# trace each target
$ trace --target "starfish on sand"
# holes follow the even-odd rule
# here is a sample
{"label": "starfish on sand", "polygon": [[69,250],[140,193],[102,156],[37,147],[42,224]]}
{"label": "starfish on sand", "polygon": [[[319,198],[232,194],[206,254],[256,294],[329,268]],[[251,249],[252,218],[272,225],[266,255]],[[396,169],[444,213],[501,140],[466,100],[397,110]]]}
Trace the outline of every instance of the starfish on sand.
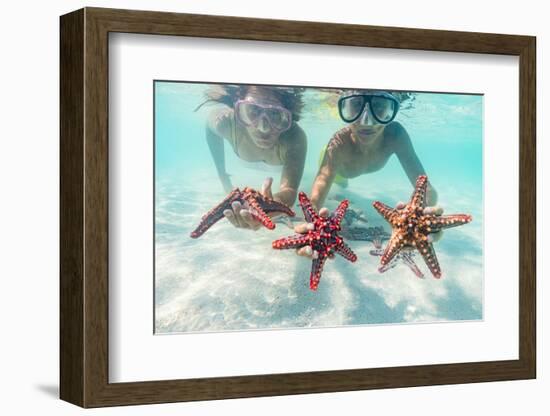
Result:
{"label": "starfish on sand", "polygon": [[299,192],[299,203],[302,209],[307,222],[313,224],[313,229],[309,230],[304,234],[298,234],[273,241],[272,246],[275,249],[290,249],[310,246],[312,250],[317,252],[318,256],[313,259],[310,277],[310,290],[317,290],[324,264],[327,258],[334,257],[334,253],[337,253],[352,263],[358,259],[353,251],[347,245],[339,234],[341,227],[341,222],[349,205],[349,200],[343,200],[332,214],[327,217],[323,217],[317,213],[305,193]]}
{"label": "starfish on sand", "polygon": [[246,187],[242,191],[238,188],[232,190],[224,200],[202,217],[201,221],[194,231],[190,233],[191,238],[197,238],[204,234],[207,230],[224,217],[224,210],[231,209],[232,202],[239,202],[248,207],[252,217],[257,220],[265,227],[269,229],[274,229],[275,225],[269,215],[274,213],[281,214],[285,214],[292,217],[295,215],[294,211],[286,205],[265,196],[252,188]]}
{"label": "starfish on sand", "polygon": [[467,214],[439,215],[425,212],[426,204],[426,195],[428,179],[424,174],[417,178],[415,189],[409,202],[403,209],[394,209],[378,201],[373,203],[374,208],[386,219],[392,227],[392,235],[381,257],[381,266],[386,266],[402,249],[415,248],[419,251],[431,272],[435,278],[440,278],[442,274],[440,266],[432,243],[428,237],[431,234],[447,228],[463,225],[472,221],[472,216]]}
{"label": "starfish on sand", "polygon": [[[415,253],[411,250],[401,250],[388,264],[378,267],[378,273],[384,273],[389,270],[395,268],[400,263],[405,265],[419,278],[424,278],[424,275],[414,260]],[[384,252],[381,241],[390,239],[390,234],[385,232],[382,227],[378,226],[379,227],[372,227],[371,233],[373,234],[373,238],[369,240],[374,245],[375,249],[369,251],[370,254],[374,256],[382,256]]]}
{"label": "starfish on sand", "polygon": [[[400,262],[407,266],[418,278],[424,278],[424,275],[416,263],[414,259],[415,252],[411,251],[403,250],[398,253],[395,256],[389,263],[385,265],[381,265],[378,269],[378,273],[384,273],[389,270],[397,266]],[[383,256],[384,251],[381,247],[375,244],[375,249],[369,251],[370,254],[374,256]]]}
{"label": "starfish on sand", "polygon": [[390,239],[390,234],[385,231],[382,226],[375,226],[373,227],[353,227],[343,228],[341,234],[346,238],[351,240],[368,241],[372,242],[377,248],[381,247],[382,241]]}

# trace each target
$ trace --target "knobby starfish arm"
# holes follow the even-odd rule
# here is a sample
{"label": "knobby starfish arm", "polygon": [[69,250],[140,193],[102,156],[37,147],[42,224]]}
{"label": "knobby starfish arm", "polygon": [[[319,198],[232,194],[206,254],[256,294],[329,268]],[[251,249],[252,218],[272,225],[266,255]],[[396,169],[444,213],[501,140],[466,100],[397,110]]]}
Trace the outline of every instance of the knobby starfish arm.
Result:
{"label": "knobby starfish arm", "polygon": [[313,260],[312,265],[310,277],[310,289],[315,291],[318,287],[321,278],[322,270],[328,256],[320,254],[318,258]]}
{"label": "knobby starfish arm", "polygon": [[299,248],[309,244],[311,239],[307,234],[303,235],[297,234],[297,235],[286,237],[276,240],[272,242],[272,248],[277,249],[288,249]]}
{"label": "knobby starfish arm", "polygon": [[315,222],[315,220],[319,219],[319,216],[313,207],[310,200],[304,192],[300,192],[299,195],[299,202],[304,214],[304,216],[307,222]]}
{"label": "knobby starfish arm", "polygon": [[197,238],[201,236],[211,227],[217,222],[224,217],[224,210],[231,209],[231,203],[235,200],[237,200],[240,194],[240,190],[236,188],[228,194],[228,195],[223,201],[208,212],[202,217],[200,222],[194,231],[190,233],[191,238]]}
{"label": "knobby starfish arm", "polygon": [[[400,250],[388,264],[378,266],[378,273],[384,273],[394,268],[398,265],[400,261],[405,265],[419,278],[424,278],[424,275],[420,269],[417,265],[414,260],[414,255],[412,251],[406,251]],[[374,256],[382,256],[384,252],[384,249],[375,248],[377,249],[370,250],[369,253]]]}
{"label": "knobby starfish arm", "polygon": [[414,261],[411,253],[409,253],[403,252],[401,256],[402,258],[403,263],[408,266],[411,271],[419,278],[423,278],[424,276],[422,272],[419,267],[418,267]]}
{"label": "knobby starfish arm", "polygon": [[388,264],[379,266],[378,268],[378,272],[380,273],[384,273],[396,267],[397,263],[396,261],[393,261],[389,263]]}
{"label": "knobby starfish arm", "polygon": [[265,227],[271,230],[275,228],[275,225],[269,216],[265,213],[260,204],[256,198],[251,196],[246,199],[250,208],[249,211],[252,217],[261,223]]}
{"label": "knobby starfish arm", "polygon": [[417,243],[417,247],[429,269],[435,278],[440,278],[442,274],[440,266],[434,249],[432,243],[426,240],[422,240]]}
{"label": "knobby starfish arm", "polygon": [[417,178],[415,189],[412,195],[410,203],[411,205],[422,208],[425,208],[426,204],[426,200],[427,186],[428,181],[427,176],[422,175]]}
{"label": "knobby starfish arm", "polygon": [[280,202],[270,199],[265,198],[262,204],[263,209],[266,214],[277,213],[285,214],[290,217],[295,217],[295,212],[291,208],[284,204]]}
{"label": "knobby starfish arm", "polygon": [[381,258],[381,265],[385,265],[390,263],[391,261],[399,251],[402,245],[401,241],[398,234],[394,233],[388,242],[387,246],[384,251]]}
{"label": "knobby starfish arm", "polygon": [[349,206],[349,202],[346,198],[346,200],[341,201],[337,208],[334,212],[334,219],[336,220],[336,224],[339,225],[344,217],[347,210]]}
{"label": "knobby starfish arm", "polygon": [[355,262],[357,260],[357,256],[356,255],[350,248],[346,243],[342,242],[341,244],[336,247],[336,253],[337,253],[343,257],[351,262]]}
{"label": "knobby starfish arm", "polygon": [[434,216],[431,220],[431,224],[430,226],[433,232],[448,228],[456,227],[470,222],[472,221],[472,216],[465,214],[452,214],[454,215]]}
{"label": "knobby starfish arm", "polygon": [[377,201],[373,202],[373,206],[382,216],[387,221],[391,224],[394,218],[397,214],[397,211],[381,202]]}

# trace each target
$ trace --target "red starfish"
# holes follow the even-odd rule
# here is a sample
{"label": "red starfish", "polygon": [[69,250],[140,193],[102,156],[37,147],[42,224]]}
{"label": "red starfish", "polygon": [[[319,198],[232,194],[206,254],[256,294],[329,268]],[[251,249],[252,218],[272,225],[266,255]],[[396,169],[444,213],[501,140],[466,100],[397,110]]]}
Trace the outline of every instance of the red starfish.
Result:
{"label": "red starfish", "polygon": [[316,290],[320,280],[323,267],[325,262],[328,257],[333,257],[336,252],[349,261],[354,262],[358,259],[355,254],[338,234],[341,229],[340,224],[349,205],[349,200],[343,200],[334,212],[327,218],[321,217],[312,206],[310,201],[304,192],[299,192],[299,202],[304,214],[306,221],[313,224],[313,230],[309,230],[306,234],[298,234],[273,241],[272,246],[275,249],[284,249],[299,248],[305,246],[309,246],[318,253],[318,257],[313,259],[312,267],[310,277],[310,290]]}
{"label": "red starfish", "polygon": [[231,204],[236,201],[244,205],[246,203],[249,207],[250,214],[264,226],[269,229],[274,229],[275,225],[268,214],[275,213],[282,213],[292,217],[295,216],[294,211],[284,204],[264,196],[260,193],[252,188],[246,187],[242,191],[238,188],[231,191],[225,199],[219,204],[202,217],[201,221],[195,230],[190,234],[191,238],[198,238],[217,222],[224,217],[224,210],[228,209],[232,209]]}
{"label": "red starfish", "polygon": [[389,222],[393,229],[391,237],[381,258],[381,266],[385,266],[404,248],[414,248],[418,249],[435,278],[440,278],[442,273],[432,243],[428,238],[429,234],[445,229],[462,225],[472,221],[472,216],[464,214],[444,215],[427,214],[423,211],[426,205],[427,176],[422,175],[417,178],[415,189],[408,204],[401,210],[391,208],[378,201],[373,203],[374,208]]}

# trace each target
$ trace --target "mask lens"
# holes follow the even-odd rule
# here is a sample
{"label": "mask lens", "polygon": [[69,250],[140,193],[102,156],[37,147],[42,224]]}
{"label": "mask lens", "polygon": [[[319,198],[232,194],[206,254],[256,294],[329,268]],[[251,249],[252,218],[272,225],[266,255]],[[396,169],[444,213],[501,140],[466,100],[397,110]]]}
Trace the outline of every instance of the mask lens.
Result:
{"label": "mask lens", "polygon": [[286,130],[290,127],[291,123],[291,113],[281,108],[266,108],[266,114],[273,128],[280,131]]}
{"label": "mask lens", "polygon": [[340,99],[339,106],[340,110],[340,114],[343,120],[347,122],[352,122],[358,117],[359,117],[363,110],[365,101],[365,98],[361,96],[351,96]]}
{"label": "mask lens", "polygon": [[389,98],[383,97],[373,96],[371,99],[371,110],[378,121],[382,123],[387,123],[393,119],[397,110],[396,102]]}
{"label": "mask lens", "polygon": [[266,117],[268,124],[275,130],[282,132],[290,128],[292,121],[292,116],[290,112],[284,108],[276,106],[264,106],[250,102],[244,101],[239,101],[235,107],[236,115],[240,122],[247,126],[257,126],[262,117]]}
{"label": "mask lens", "polygon": [[256,122],[262,112],[262,108],[252,103],[244,102],[240,102],[236,109],[237,111],[237,116],[242,123],[249,126]]}

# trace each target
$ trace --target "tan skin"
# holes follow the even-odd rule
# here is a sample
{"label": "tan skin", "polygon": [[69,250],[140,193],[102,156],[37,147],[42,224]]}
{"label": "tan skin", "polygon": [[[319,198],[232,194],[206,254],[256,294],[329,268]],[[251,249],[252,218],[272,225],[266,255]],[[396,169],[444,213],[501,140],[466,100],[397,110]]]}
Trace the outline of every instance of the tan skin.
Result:
{"label": "tan skin", "polygon": [[[327,151],[312,188],[312,202],[315,207],[320,207],[324,202],[337,173],[344,178],[354,178],[361,175],[375,172],[383,168],[391,156],[395,154],[400,162],[413,187],[418,176],[426,173],[414,149],[409,135],[400,123],[393,122],[387,125],[362,126],[358,123],[353,123],[335,134],[338,138],[333,148]],[[427,197],[428,205],[434,205],[437,201],[437,194],[434,188],[428,183],[428,193]]]}
{"label": "tan skin", "polygon": [[[385,125],[374,123],[368,113],[368,106],[366,106],[363,114],[358,120],[335,133],[327,150],[314,182],[311,193],[312,205],[325,217],[329,215],[328,209],[321,208],[337,174],[345,178],[354,178],[364,174],[375,172],[383,168],[391,156],[395,154],[400,162],[410,182],[414,186],[419,175],[424,175],[425,171],[415,151],[408,133],[402,125],[395,121]],[[437,191],[428,183],[426,213],[443,214],[442,208],[435,206],[437,199]],[[312,251],[310,247],[304,247],[296,251],[298,255],[315,258],[318,254]],[[312,225],[303,223],[295,227],[295,231],[299,233],[305,233]],[[401,201],[396,208],[401,209],[406,205]],[[442,236],[439,232],[436,240]]]}
{"label": "tan skin", "polygon": [[[290,129],[281,133],[271,128],[269,121],[262,117],[256,126],[246,126],[235,120],[233,109],[216,110],[210,115],[207,126],[207,141],[221,182],[226,193],[234,188],[225,168],[224,146],[226,141],[232,146],[231,137],[236,133],[238,149],[232,148],[238,157],[249,162],[263,162],[269,165],[283,166],[279,190],[273,194],[271,190],[272,178],[266,178],[262,187],[261,192],[264,196],[272,198],[289,206],[293,205],[296,199],[303,172],[307,148],[307,142],[305,133],[294,121]],[[235,227],[256,230],[262,225],[252,217],[247,208],[236,201],[230,210],[223,212],[227,218]],[[248,90],[244,99],[264,105],[273,105],[284,106],[270,88],[252,87]]]}

